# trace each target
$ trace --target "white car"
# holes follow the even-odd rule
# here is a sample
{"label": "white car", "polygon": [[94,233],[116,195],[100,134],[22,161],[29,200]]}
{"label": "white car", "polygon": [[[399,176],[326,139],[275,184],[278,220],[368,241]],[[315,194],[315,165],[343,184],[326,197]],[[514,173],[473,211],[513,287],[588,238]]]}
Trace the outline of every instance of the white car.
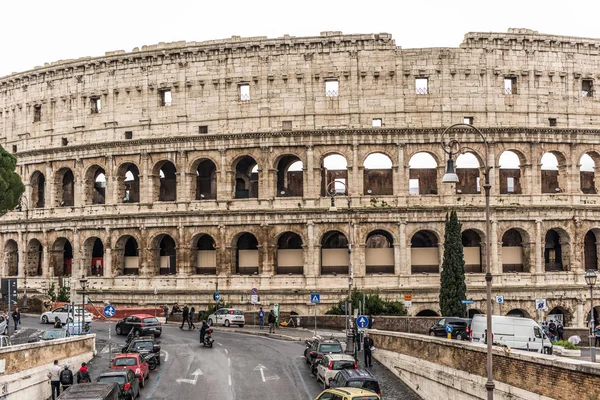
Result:
{"label": "white car", "polygon": [[[70,305],[66,305],[44,313],[40,316],[40,322],[46,324],[54,324],[56,316],[60,319],[61,323],[64,324],[71,322],[77,322],[81,321],[81,315],[82,307],[76,308]],[[84,314],[84,322],[91,323],[93,318],[92,314],[86,310]]]}
{"label": "white car", "polygon": [[243,314],[242,310],[230,308],[221,308],[207,318],[207,322],[209,326],[220,324],[228,327],[233,324],[234,325],[239,325],[240,328],[244,326],[245,322],[245,318]]}
{"label": "white car", "polygon": [[358,369],[358,365],[356,361],[352,356],[344,354],[329,354],[324,356],[317,364],[317,381],[322,381],[325,389],[329,388],[329,380],[335,378],[336,374],[341,370],[348,369]]}

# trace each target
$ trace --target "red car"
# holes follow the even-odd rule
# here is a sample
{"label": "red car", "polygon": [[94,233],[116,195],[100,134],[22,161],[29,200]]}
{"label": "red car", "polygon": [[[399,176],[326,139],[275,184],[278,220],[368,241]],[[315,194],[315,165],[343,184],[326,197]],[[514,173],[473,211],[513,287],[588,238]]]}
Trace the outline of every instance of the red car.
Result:
{"label": "red car", "polygon": [[147,362],[142,360],[140,353],[126,353],[116,355],[111,364],[111,368],[116,370],[121,369],[129,369],[133,371],[139,379],[140,383],[140,387],[144,388],[146,379],[148,379],[149,375],[149,366]]}

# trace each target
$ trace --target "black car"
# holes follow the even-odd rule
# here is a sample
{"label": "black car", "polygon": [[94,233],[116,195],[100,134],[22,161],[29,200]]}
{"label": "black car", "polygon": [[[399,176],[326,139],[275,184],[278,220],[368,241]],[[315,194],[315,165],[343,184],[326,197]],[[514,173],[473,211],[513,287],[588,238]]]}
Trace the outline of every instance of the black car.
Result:
{"label": "black car", "polygon": [[441,319],[434,324],[429,330],[429,336],[447,336],[446,327],[447,325],[451,325],[452,329],[451,337],[458,340],[468,340],[471,320],[470,319],[454,317],[447,317]]}
{"label": "black car", "polygon": [[98,382],[108,382],[110,383],[115,382],[119,385],[127,400],[132,400],[138,397],[140,393],[140,388],[139,379],[131,369],[124,369],[122,370],[110,370],[101,374],[96,380]]}
{"label": "black car", "polygon": [[162,328],[157,318],[148,314],[137,314],[128,316],[116,323],[115,331],[119,335],[126,335],[131,332],[135,335],[143,336],[144,335],[153,335],[156,337],[160,337],[162,332]]}
{"label": "black car", "polygon": [[330,338],[332,339],[319,339],[309,340],[305,341],[307,347],[305,348],[304,352],[304,356],[307,363],[311,365],[311,371],[316,370],[316,365],[318,361],[323,358],[323,355],[328,354],[343,354],[343,349],[341,343],[336,339]]}
{"label": "black car", "polygon": [[126,400],[125,394],[116,382],[94,382],[85,384],[73,385],[67,390],[61,393],[58,399],[67,400],[79,400],[83,399],[90,400]]}
{"label": "black car", "polygon": [[355,387],[370,390],[381,396],[381,389],[378,380],[368,371],[360,369],[344,369],[337,373],[336,376],[329,381],[329,387],[333,388],[340,387]]}
{"label": "black car", "polygon": [[128,345],[122,348],[122,353],[142,353],[140,354],[156,353],[157,355],[156,359],[159,366],[160,364],[160,350],[161,352],[160,341],[155,340],[154,336],[150,335],[151,336],[145,336],[133,338]]}

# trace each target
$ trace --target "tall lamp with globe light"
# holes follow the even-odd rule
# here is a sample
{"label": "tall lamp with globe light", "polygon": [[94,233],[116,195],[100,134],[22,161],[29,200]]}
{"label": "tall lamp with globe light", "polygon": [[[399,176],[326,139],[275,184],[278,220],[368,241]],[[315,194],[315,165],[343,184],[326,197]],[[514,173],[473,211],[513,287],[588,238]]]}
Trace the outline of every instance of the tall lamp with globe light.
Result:
{"label": "tall lamp with globe light", "polygon": [[591,362],[596,362],[595,348],[593,343],[595,332],[594,304],[593,303],[593,288],[596,283],[597,279],[597,275],[595,271],[590,269],[585,274],[585,280],[590,289],[590,334],[589,338],[590,344],[590,356]]}

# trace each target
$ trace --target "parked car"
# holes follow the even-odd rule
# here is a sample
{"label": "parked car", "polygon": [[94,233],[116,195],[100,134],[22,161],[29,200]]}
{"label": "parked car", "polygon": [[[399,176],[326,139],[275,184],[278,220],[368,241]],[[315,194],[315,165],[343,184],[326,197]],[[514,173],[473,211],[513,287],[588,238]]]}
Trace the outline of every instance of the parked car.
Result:
{"label": "parked car", "polygon": [[334,378],[329,381],[329,387],[333,388],[340,387],[356,387],[371,390],[381,396],[381,389],[378,381],[369,371],[360,369],[345,369],[338,372],[337,373]]}
{"label": "parked car", "polygon": [[98,382],[115,382],[119,385],[125,396],[126,400],[132,400],[138,397],[140,393],[140,386],[139,379],[132,370],[128,369],[122,370],[113,370],[102,373],[96,380]]}
{"label": "parked car", "polygon": [[119,385],[115,382],[94,382],[90,383],[78,385],[73,385],[67,390],[62,392],[58,399],[65,400],[80,400],[84,399],[88,400],[125,400],[126,397]]}
{"label": "parked car", "polygon": [[358,388],[345,387],[343,388],[333,388],[324,390],[320,395],[314,400],[380,400],[380,396],[377,394],[369,390]]}
{"label": "parked car", "polygon": [[126,353],[122,354],[117,354],[111,363],[111,370],[117,370],[128,369],[134,372],[138,378],[140,383],[140,387],[144,388],[146,379],[149,377],[149,368],[148,363],[143,360],[143,356],[138,353]]}
{"label": "parked car", "polygon": [[305,341],[307,347],[304,349],[304,355],[306,362],[310,364],[311,372],[316,375],[316,364],[326,354],[339,354],[343,353],[343,349],[341,343],[336,339],[331,338],[329,339],[316,338],[316,339]]}
{"label": "parked car", "polygon": [[60,328],[52,328],[54,329],[49,329],[44,332],[40,337],[41,340],[50,340],[66,338],[71,336],[70,332],[68,330]]}
{"label": "parked car", "polygon": [[126,335],[133,330],[133,333],[140,336],[149,335],[153,335],[156,337],[160,337],[162,332],[162,326],[156,317],[148,314],[135,314],[126,317],[116,323],[115,330],[118,335]]}
{"label": "parked car", "polygon": [[244,326],[245,322],[245,318],[243,314],[242,310],[231,308],[221,308],[216,311],[212,314],[208,316],[207,321],[209,326],[220,324],[228,327],[233,324],[238,325],[240,328]]}
{"label": "parked car", "polygon": [[123,353],[129,353],[133,352],[142,354],[144,355],[150,353],[156,353],[156,360],[158,365],[162,364],[160,363],[160,352],[161,350],[160,341],[156,341],[154,336],[150,335],[151,336],[146,336],[135,338],[126,346],[122,350]]}
{"label": "parked car", "polygon": [[358,365],[356,361],[352,356],[344,354],[327,354],[317,364],[317,372],[316,377],[317,381],[323,382],[324,389],[329,388],[329,380],[334,378],[338,371],[346,369],[358,369]]}
{"label": "parked car", "polygon": [[445,337],[447,334],[446,329],[447,324],[453,327],[451,337],[458,340],[469,340],[470,327],[471,321],[470,319],[454,317],[448,317],[438,320],[429,330],[429,336],[441,336]]}
{"label": "parked car", "polygon": [[[40,322],[45,324],[49,323],[54,324],[56,316],[60,319],[61,323],[64,324],[72,322],[80,322],[82,317],[82,307],[75,307],[71,305],[66,305],[57,308],[53,310],[42,313],[40,317]],[[84,322],[91,323],[93,319],[93,315],[85,309],[83,315]]]}
{"label": "parked car", "polygon": [[[544,333],[541,327],[532,319],[529,318],[492,315],[492,339],[494,344],[504,345],[512,349],[518,349],[541,353],[552,354],[553,350],[553,346],[551,341]],[[486,315],[480,314],[474,316],[472,323],[472,342],[477,343],[486,343],[486,335],[487,319]]]}

